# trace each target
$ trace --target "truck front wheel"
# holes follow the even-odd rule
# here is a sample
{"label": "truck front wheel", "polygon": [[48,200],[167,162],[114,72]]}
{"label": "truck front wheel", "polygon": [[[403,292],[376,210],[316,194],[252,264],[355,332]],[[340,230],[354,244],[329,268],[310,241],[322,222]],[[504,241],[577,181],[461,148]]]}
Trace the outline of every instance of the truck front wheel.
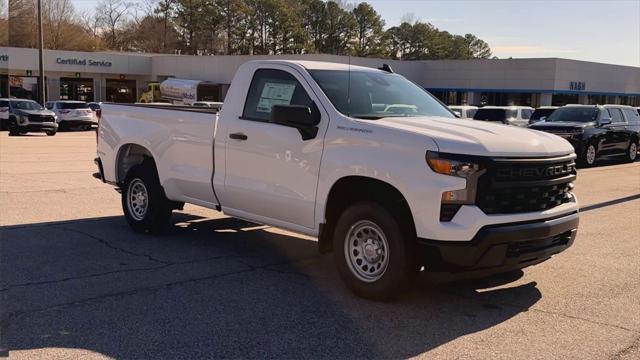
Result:
{"label": "truck front wheel", "polygon": [[401,227],[401,223],[392,214],[379,204],[371,202],[359,202],[345,209],[339,218],[336,225],[333,239],[336,263],[341,277],[346,284],[353,292],[362,297],[377,300],[390,300],[399,297],[412,282],[417,272],[406,231]]}
{"label": "truck front wheel", "polygon": [[166,197],[159,181],[155,167],[149,163],[145,163],[132,168],[129,172],[125,180],[122,191],[122,206],[125,217],[130,226],[137,232],[150,233],[159,233],[163,231],[170,220],[172,209],[170,202]]}

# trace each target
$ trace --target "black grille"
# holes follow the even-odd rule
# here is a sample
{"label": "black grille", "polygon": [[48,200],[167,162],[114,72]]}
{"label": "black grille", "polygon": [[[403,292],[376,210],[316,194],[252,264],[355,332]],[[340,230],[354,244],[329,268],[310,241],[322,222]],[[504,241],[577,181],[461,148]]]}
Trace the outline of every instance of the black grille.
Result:
{"label": "black grille", "polygon": [[558,135],[574,135],[582,133],[582,131],[580,128],[572,127],[561,127],[555,126],[551,127],[545,127],[537,126],[539,127],[534,127],[533,129],[550,133]]}
{"label": "black grille", "polygon": [[530,161],[496,162],[488,165],[486,173],[480,176],[478,183],[478,189],[476,199],[477,206],[487,214],[508,214],[541,211],[550,209],[561,204],[571,201],[570,193],[573,187],[572,183],[575,179],[575,165],[572,159],[554,162],[546,160],[540,162]]}
{"label": "black grille", "polygon": [[54,120],[53,116],[47,115],[29,115],[29,122],[37,123],[46,122],[53,122]]}

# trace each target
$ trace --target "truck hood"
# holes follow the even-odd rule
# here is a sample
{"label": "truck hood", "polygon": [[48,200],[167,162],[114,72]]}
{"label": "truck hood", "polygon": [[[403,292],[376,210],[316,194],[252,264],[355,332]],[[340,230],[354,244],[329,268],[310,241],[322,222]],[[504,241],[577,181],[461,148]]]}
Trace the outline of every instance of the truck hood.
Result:
{"label": "truck hood", "polygon": [[565,155],[575,151],[569,142],[555,135],[525,128],[482,121],[436,117],[388,117],[373,122],[382,126],[425,135],[435,141],[440,152],[484,156],[524,157],[553,156]]}

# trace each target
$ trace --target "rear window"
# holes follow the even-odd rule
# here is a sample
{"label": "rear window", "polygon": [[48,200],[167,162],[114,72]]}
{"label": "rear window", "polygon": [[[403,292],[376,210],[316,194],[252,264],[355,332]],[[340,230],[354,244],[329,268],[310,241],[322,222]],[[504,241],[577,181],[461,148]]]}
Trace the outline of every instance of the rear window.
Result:
{"label": "rear window", "polygon": [[517,115],[517,111],[508,109],[486,109],[482,108],[483,109],[478,109],[473,118],[475,120],[492,121],[503,122],[509,118],[515,118]]}
{"label": "rear window", "polygon": [[9,105],[8,101],[4,100],[3,100],[1,101],[0,102],[0,107],[8,107]]}
{"label": "rear window", "polygon": [[94,111],[98,110],[99,108],[100,110],[100,105],[96,103],[90,103],[92,104],[88,104],[88,107],[92,109]]}
{"label": "rear window", "polygon": [[58,107],[61,109],[88,109],[89,107],[90,106],[86,103],[67,103],[61,102]]}
{"label": "rear window", "polygon": [[473,118],[475,115],[477,111],[476,109],[468,109],[467,112],[467,118]]}

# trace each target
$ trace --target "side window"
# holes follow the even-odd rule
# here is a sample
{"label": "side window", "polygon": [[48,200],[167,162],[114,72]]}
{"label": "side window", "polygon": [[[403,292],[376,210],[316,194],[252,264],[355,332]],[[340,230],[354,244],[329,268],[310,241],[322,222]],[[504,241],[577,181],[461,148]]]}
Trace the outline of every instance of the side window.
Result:
{"label": "side window", "polygon": [[531,118],[532,112],[530,109],[522,109],[522,118],[525,120],[529,120]]}
{"label": "side window", "polygon": [[312,106],[312,101],[300,83],[289,73],[281,70],[269,69],[260,69],[255,72],[251,84],[245,103],[243,114],[243,119],[256,121],[269,122],[271,117],[272,105],[295,105]]}
{"label": "side window", "polygon": [[624,122],[621,111],[619,109],[615,108],[609,108],[608,110],[610,115],[612,119],[612,123],[620,123]]}
{"label": "side window", "polygon": [[467,112],[467,118],[468,118],[472,119],[477,111],[476,109],[468,109]]}
{"label": "side window", "polygon": [[625,116],[628,122],[640,122],[640,116],[638,112],[633,109],[623,109],[624,113]]}

